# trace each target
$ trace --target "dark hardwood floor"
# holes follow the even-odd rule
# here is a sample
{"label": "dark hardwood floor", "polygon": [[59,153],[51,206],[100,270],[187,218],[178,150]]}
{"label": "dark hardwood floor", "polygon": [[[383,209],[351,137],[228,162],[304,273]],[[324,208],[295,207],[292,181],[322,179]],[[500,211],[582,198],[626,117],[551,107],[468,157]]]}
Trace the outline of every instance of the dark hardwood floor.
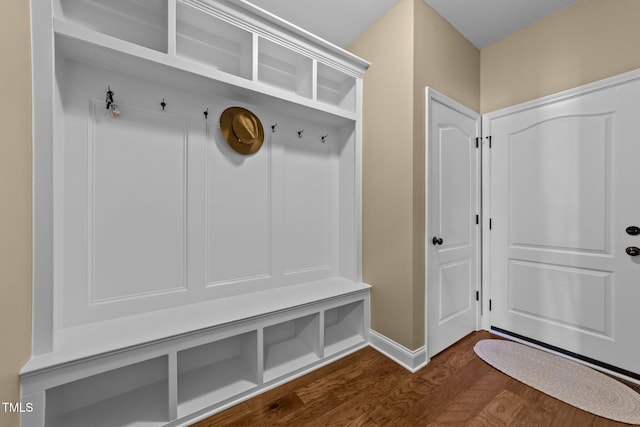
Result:
{"label": "dark hardwood floor", "polygon": [[[215,415],[194,425],[198,427],[229,426],[461,426],[622,426],[627,425],[601,418],[573,407],[525,385],[496,370],[477,357],[473,351],[474,344],[481,339],[498,338],[484,331],[471,334],[432,359],[426,367],[413,375],[372,348],[368,347],[331,364]],[[640,391],[640,386],[632,386],[636,391]]]}

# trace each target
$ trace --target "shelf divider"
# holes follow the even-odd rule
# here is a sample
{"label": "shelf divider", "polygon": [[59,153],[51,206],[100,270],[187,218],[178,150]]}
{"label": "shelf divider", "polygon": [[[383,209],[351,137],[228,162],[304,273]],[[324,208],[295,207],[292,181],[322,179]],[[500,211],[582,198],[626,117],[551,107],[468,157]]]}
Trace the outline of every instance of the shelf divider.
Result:
{"label": "shelf divider", "polygon": [[175,351],[168,354],[168,414],[169,420],[173,420],[177,419],[178,415],[178,398],[177,394],[178,388],[178,373],[177,358],[177,354]]}
{"label": "shelf divider", "polygon": [[177,25],[177,0],[168,0],[168,29],[167,36],[168,40],[167,45],[167,52],[169,56],[174,56],[176,55]]}

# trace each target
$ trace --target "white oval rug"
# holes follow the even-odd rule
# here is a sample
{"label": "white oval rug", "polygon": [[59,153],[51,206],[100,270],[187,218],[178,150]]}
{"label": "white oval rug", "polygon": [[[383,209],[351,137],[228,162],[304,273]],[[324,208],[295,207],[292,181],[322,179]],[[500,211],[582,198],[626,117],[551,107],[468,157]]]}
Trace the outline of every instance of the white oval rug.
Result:
{"label": "white oval rug", "polygon": [[640,395],[630,388],[608,376],[588,367],[568,359],[527,346],[510,341],[490,339],[478,341],[474,348],[475,353],[486,362],[504,373],[538,390],[578,408],[609,419],[630,424],[640,424]]}

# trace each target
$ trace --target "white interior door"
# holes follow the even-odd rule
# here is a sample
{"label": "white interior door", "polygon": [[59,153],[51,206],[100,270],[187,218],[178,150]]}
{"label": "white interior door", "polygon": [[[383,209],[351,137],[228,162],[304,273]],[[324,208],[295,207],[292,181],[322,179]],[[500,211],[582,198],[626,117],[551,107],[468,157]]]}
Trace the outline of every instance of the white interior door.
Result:
{"label": "white interior door", "polygon": [[640,225],[640,196],[636,178],[640,150],[637,112],[640,108],[640,82],[634,82],[588,91],[584,94],[571,94],[489,115],[485,123],[485,135],[489,131],[492,136],[490,186],[491,229],[488,233],[490,262],[489,280],[492,309],[490,316],[491,325],[634,373],[640,373],[640,344],[637,339],[637,305],[640,300],[640,257],[626,254],[627,247],[640,247],[640,235],[627,234],[626,227]]}
{"label": "white interior door", "polygon": [[427,158],[426,239],[427,271],[426,314],[427,350],[430,358],[477,328],[477,308],[476,293],[479,289],[479,227],[476,216],[479,212],[479,173],[480,151],[476,146],[476,139],[480,134],[480,115],[436,92],[428,87],[426,91],[427,113]]}

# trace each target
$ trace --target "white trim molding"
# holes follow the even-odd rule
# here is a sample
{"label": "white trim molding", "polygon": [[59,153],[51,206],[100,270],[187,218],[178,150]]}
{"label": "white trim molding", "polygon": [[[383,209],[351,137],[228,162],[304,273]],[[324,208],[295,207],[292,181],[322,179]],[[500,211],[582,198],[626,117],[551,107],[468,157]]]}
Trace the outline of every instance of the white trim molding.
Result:
{"label": "white trim molding", "polygon": [[426,366],[429,361],[427,357],[426,347],[422,346],[415,350],[411,350],[383,335],[371,329],[369,332],[369,340],[370,346],[391,359],[409,371],[414,373]]}

